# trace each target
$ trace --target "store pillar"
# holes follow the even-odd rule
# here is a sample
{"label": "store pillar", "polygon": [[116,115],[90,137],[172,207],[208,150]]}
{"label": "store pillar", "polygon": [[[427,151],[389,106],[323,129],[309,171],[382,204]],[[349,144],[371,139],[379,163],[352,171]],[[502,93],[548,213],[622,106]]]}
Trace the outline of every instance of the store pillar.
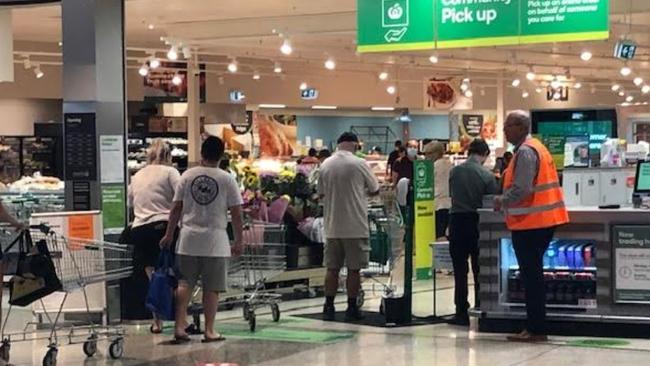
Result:
{"label": "store pillar", "polygon": [[193,51],[192,59],[187,63],[188,70],[187,74],[188,96],[188,155],[188,166],[196,166],[201,160],[200,153],[200,149],[202,141],[201,138],[200,101],[200,70],[198,62],[198,54]]}
{"label": "store pillar", "polygon": [[126,119],[125,70],[124,17],[124,0],[62,0],[63,58],[63,89],[65,186],[66,210],[74,211],[102,210],[105,236],[119,234],[126,224],[126,187],[125,140]]}

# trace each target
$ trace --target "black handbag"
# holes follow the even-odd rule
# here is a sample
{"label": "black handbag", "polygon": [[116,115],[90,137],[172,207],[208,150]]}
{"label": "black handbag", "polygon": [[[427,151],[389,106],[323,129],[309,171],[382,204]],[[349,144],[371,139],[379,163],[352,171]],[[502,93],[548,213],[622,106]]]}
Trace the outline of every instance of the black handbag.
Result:
{"label": "black handbag", "polygon": [[56,269],[50,253],[47,247],[47,243],[45,239],[41,239],[34,244],[28,229],[21,234],[19,242],[19,256],[16,273],[10,281],[10,295],[9,304],[17,306],[26,306],[52,293],[62,289],[62,285],[56,273]]}

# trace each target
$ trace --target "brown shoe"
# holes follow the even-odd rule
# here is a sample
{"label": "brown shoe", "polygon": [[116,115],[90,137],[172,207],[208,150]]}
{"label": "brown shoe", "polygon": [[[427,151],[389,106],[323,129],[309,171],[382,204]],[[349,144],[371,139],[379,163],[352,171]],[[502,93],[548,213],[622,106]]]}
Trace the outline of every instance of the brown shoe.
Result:
{"label": "brown shoe", "polygon": [[545,335],[537,335],[529,333],[526,329],[520,333],[516,335],[508,336],[506,340],[513,342],[534,343],[547,342],[549,338]]}

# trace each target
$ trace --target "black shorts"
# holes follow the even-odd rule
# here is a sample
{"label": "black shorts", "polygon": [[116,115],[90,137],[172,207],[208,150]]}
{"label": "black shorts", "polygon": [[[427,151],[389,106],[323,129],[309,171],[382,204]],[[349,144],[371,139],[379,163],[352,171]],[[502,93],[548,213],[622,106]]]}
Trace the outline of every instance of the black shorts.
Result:
{"label": "black shorts", "polygon": [[[130,237],[130,241],[134,248],[134,261],[136,265],[147,267],[157,267],[160,253],[160,248],[159,243],[165,234],[167,227],[167,221],[159,221],[139,226],[131,229]],[[174,242],[176,241],[178,230],[175,231]]]}

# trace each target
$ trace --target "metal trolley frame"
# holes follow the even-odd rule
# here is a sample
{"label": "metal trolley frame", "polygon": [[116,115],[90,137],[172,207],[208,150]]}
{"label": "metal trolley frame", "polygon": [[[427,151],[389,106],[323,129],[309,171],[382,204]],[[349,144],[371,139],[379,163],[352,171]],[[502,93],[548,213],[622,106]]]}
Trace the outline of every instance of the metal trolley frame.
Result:
{"label": "metal trolley frame", "polygon": [[[44,225],[30,227],[30,233],[34,243],[44,241],[50,251],[57,275],[62,285],[63,299],[54,317],[48,312],[41,298],[40,302],[51,328],[49,332],[38,331],[36,322],[27,323],[22,332],[7,333],[6,328],[12,307],[9,307],[1,329],[0,357],[8,362],[10,358],[10,350],[12,343],[25,341],[48,340],[48,349],[43,360],[43,366],[54,366],[57,362],[58,346],[65,344],[83,344],[83,353],[90,358],[97,352],[97,343],[101,340],[110,340],[108,351],[111,358],[117,359],[122,357],[124,350],[123,346],[125,331],[121,325],[96,325],[92,319],[86,289],[87,285],[129,277],[133,271],[131,246],[96,240],[73,238],[58,235]],[[61,324],[61,315],[69,293],[77,290],[82,290],[88,320],[88,324],[69,326]]]}
{"label": "metal trolley frame", "polygon": [[[222,297],[220,305],[232,310],[237,305],[241,304],[244,319],[248,322],[250,331],[254,332],[256,328],[256,310],[266,306],[270,307],[273,321],[279,322],[281,314],[279,306],[282,296],[267,289],[266,282],[286,270],[286,256],[285,229],[284,225],[261,222],[251,222],[246,224],[243,232],[244,246],[244,251],[242,255],[230,259],[228,270],[228,290]],[[199,304],[201,296],[201,289],[198,285],[192,296],[193,304],[190,308],[190,312],[193,317],[193,324],[188,327],[188,333],[200,333],[200,314],[202,310]]]}

